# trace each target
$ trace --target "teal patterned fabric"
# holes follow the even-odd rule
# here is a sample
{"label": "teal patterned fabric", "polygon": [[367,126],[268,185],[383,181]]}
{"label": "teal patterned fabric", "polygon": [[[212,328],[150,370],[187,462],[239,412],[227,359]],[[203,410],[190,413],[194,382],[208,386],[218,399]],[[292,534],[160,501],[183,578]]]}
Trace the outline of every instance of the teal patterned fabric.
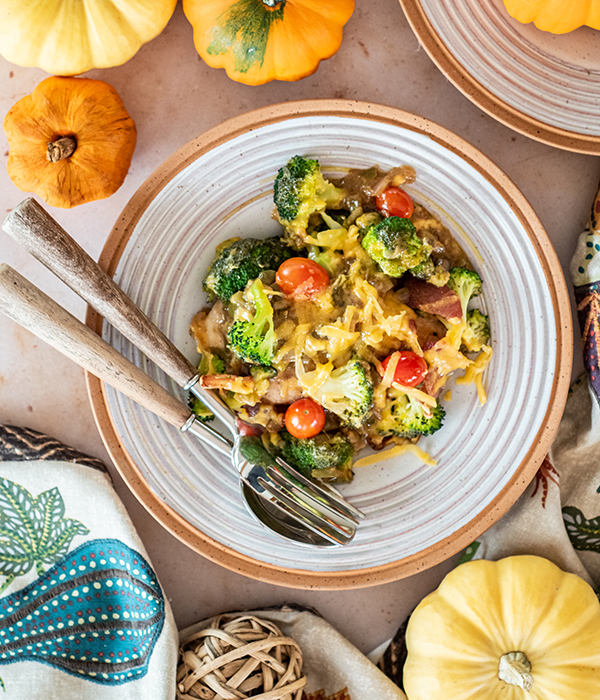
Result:
{"label": "teal patterned fabric", "polygon": [[[158,579],[143,551],[133,527],[114,492],[103,463],[38,432],[6,425],[0,427],[0,684],[10,698],[30,700],[46,698],[48,684],[52,687],[52,697],[134,700],[150,697],[154,700],[171,699],[174,694],[177,651],[176,629]],[[158,660],[154,661],[155,677],[147,680],[160,638],[162,646]]]}

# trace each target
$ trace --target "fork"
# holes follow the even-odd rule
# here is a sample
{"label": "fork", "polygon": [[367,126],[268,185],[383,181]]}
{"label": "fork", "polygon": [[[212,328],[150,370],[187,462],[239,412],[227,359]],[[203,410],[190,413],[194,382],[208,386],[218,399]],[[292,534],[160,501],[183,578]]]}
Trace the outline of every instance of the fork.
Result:
{"label": "fork", "polygon": [[[328,485],[309,480],[280,458],[259,467],[248,463],[242,456],[240,450],[241,437],[234,414],[219,398],[201,386],[196,369],[171,342],[100,267],[34,199],[28,198],[19,204],[4,221],[3,229],[64,282],[185,390],[190,391],[206,405],[224,425],[230,434],[229,439],[201,422],[180,402],[177,427],[184,432],[189,431],[222,453],[228,454],[244,482],[262,501],[267,501],[280,512],[286,514],[303,527],[319,535],[332,544],[347,544],[354,535],[358,521],[365,515]],[[146,383],[153,381],[106,343],[121,361],[131,364],[139,381],[142,374]],[[163,400],[178,401],[163,389],[160,393]],[[98,336],[72,316],[72,321],[88,330],[99,340]],[[44,295],[46,301],[65,313],[55,302]],[[21,282],[41,294],[34,286],[20,277]],[[181,424],[182,408],[187,411],[186,420]],[[114,379],[100,377],[116,388]],[[89,372],[98,375],[98,362]],[[132,399],[142,403],[137,397],[129,395]]]}

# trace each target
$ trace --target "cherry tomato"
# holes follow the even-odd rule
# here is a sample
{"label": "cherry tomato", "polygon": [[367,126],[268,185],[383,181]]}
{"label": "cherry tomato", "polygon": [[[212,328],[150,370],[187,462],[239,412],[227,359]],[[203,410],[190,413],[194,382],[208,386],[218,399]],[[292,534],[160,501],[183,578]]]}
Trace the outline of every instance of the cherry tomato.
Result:
{"label": "cherry tomato", "polygon": [[285,425],[288,432],[293,436],[297,438],[308,438],[316,436],[323,429],[325,422],[325,412],[321,405],[308,398],[304,398],[296,401],[287,408],[285,415]]}
{"label": "cherry tomato", "polygon": [[[427,363],[422,357],[411,351],[400,351],[396,353],[399,357],[395,371],[393,381],[405,387],[415,387],[423,380],[427,372]],[[382,371],[385,372],[393,355],[391,355],[384,359],[381,365]]]}
{"label": "cherry tomato", "polygon": [[319,264],[309,259],[297,257],[286,260],[281,265],[276,274],[276,282],[285,295],[311,296],[324,290],[329,284],[330,279],[326,270]]}
{"label": "cherry tomato", "polygon": [[376,199],[376,206],[378,210],[386,216],[397,216],[403,218],[410,218],[414,210],[414,205],[411,197],[405,191],[396,186],[392,186],[385,189]]}

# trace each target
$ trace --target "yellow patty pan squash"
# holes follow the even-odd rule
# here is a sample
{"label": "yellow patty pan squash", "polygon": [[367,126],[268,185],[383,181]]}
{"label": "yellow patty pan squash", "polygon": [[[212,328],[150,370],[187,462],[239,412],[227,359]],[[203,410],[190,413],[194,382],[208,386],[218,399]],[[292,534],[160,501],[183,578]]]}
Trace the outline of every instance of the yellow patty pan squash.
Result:
{"label": "yellow patty pan squash", "polygon": [[538,29],[555,34],[564,34],[583,26],[587,26],[600,30],[600,2],[596,0],[504,0],[504,4],[508,12],[513,18],[522,23],[528,23],[533,22]]}
{"label": "yellow patty pan squash", "polygon": [[406,638],[408,655],[404,670],[404,686],[409,700],[593,700],[600,697],[600,604],[592,588],[580,577],[563,571],[546,559],[535,556],[515,556],[496,561],[477,560],[462,564],[448,574],[437,589],[421,602],[410,617]]}
{"label": "yellow patty pan squash", "polygon": [[341,46],[343,28],[354,11],[354,0],[183,0],[183,9],[194,30],[194,43],[201,58],[213,68],[224,68],[231,79],[249,85],[259,85],[273,80],[297,81],[317,71],[320,61],[333,56]]}
{"label": "yellow patty pan squash", "polygon": [[135,123],[128,113],[115,89],[103,81],[89,79],[52,76],[41,82],[31,94],[18,101],[7,113],[3,125],[9,144],[7,171],[14,184],[23,191],[35,193],[51,206],[68,208],[110,196],[121,186],[128,171],[136,143],[137,134]]}
{"label": "yellow patty pan squash", "polygon": [[148,42],[163,31],[174,11],[177,0],[0,0],[0,52],[8,61],[24,67],[38,67],[49,73],[64,76],[76,75],[95,68],[106,68],[121,65],[133,57],[143,44]]}

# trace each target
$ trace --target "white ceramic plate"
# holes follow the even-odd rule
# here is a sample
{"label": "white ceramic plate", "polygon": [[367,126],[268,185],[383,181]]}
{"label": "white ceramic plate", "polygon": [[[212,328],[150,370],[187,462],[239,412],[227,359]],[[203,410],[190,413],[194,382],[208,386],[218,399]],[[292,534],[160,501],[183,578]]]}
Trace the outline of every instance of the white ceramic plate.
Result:
{"label": "white ceramic plate", "polygon": [[511,18],[500,0],[399,0],[405,13],[420,42],[444,74],[473,102],[504,124],[530,137],[567,150],[595,154],[600,153],[600,32],[587,27],[562,35],[555,35],[539,30],[532,24],[524,25]]}
{"label": "white ceramic plate", "polygon": [[[440,127],[398,110],[366,104],[320,101],[273,106],[227,122],[179,151],[149,179],[124,211],[100,258],[119,284],[194,363],[198,357],[187,330],[192,317],[206,302],[200,285],[217,243],[232,236],[268,236],[281,230],[272,217],[272,181],[278,169],[296,153],[318,158],[325,168],[413,165],[418,173],[409,193],[439,216],[449,226],[484,279],[484,305],[490,314],[494,356],[484,378],[489,402],[479,406],[473,387],[453,387],[444,428],[419,444],[437,460],[437,467],[426,466],[410,454],[356,471],[355,481],[341,489],[367,516],[351,545],[333,550],[307,547],[286,541],[260,525],[246,512],[233,468],[191,436],[182,434],[90,376],[92,401],[103,437],[126,481],[161,522],[202,554],[249,575],[287,585],[329,588],[359,586],[399,578],[436,563],[467,545],[511,505],[532,477],[546,453],[564,406],[571,363],[570,315],[567,292],[558,261],[536,217],[512,183],[478,151]],[[105,339],[175,394],[183,393],[125,339],[90,312],[88,323],[101,331]]]}

